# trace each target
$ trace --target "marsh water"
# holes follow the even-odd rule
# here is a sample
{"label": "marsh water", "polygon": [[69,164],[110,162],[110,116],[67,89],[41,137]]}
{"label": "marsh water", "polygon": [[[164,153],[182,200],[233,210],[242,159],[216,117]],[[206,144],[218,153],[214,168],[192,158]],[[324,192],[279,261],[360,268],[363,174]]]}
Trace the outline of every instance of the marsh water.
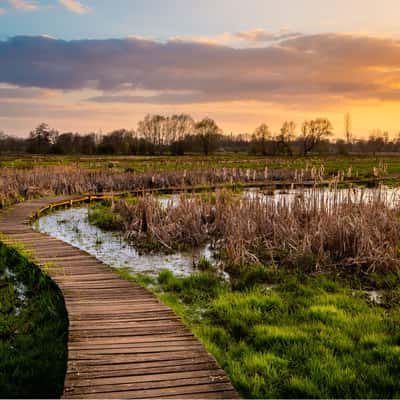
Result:
{"label": "marsh water", "polygon": [[[44,216],[35,222],[34,228],[39,231],[61,240],[87,252],[106,264],[113,267],[127,267],[134,272],[155,275],[165,268],[178,275],[185,276],[192,274],[195,270],[195,265],[199,258],[204,257],[214,263],[211,248],[206,247],[190,253],[160,254],[141,254],[119,234],[103,230],[89,223],[88,218],[88,206],[58,211]],[[400,193],[398,189],[382,188],[378,189],[359,189],[330,191],[326,189],[316,190],[299,190],[277,191],[273,193],[255,189],[246,190],[242,194],[242,198],[251,200],[256,198],[277,203],[292,204],[298,196],[303,196],[306,200],[319,202],[328,205],[336,202],[355,201],[368,202],[377,197],[387,204],[393,206],[399,206]],[[179,202],[179,195],[159,197],[160,204],[164,207],[176,206]]]}
{"label": "marsh water", "polygon": [[162,254],[141,254],[120,235],[115,233],[103,230],[89,223],[88,218],[88,207],[78,207],[59,211],[46,215],[42,217],[34,223],[35,230],[49,235],[72,245],[73,246],[85,251],[111,267],[126,267],[137,273],[144,273],[154,275],[164,269],[168,269],[180,276],[186,276],[192,274],[195,270],[194,266],[198,259],[202,257],[212,260],[212,253],[208,247],[199,250],[192,253],[177,253],[168,255]]}
{"label": "marsh water", "polygon": [[362,188],[356,187],[348,189],[333,189],[325,188],[303,189],[295,189],[271,191],[267,192],[259,189],[251,189],[244,191],[242,197],[250,200],[255,199],[259,199],[266,202],[274,202],[275,204],[290,205],[300,198],[304,200],[306,204],[319,204],[327,209],[335,204],[348,202],[363,203],[369,203],[378,200],[391,207],[400,207],[400,189],[382,186],[378,188]]}

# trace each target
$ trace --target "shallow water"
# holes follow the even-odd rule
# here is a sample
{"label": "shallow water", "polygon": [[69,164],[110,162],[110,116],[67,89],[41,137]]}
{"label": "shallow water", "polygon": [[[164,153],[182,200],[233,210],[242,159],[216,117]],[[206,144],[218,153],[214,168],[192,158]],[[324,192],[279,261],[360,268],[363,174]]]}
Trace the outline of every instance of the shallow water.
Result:
{"label": "shallow water", "polygon": [[242,198],[250,200],[255,199],[259,199],[266,202],[273,202],[276,204],[285,204],[290,205],[294,203],[296,199],[301,198],[310,204],[321,204],[328,208],[334,204],[350,202],[361,203],[367,203],[378,200],[391,207],[400,207],[400,189],[396,188],[381,187],[382,188],[363,188],[337,189],[331,190],[326,188],[306,189],[277,190],[273,192],[269,193],[259,189],[250,189],[243,192]]}
{"label": "shallow water", "polygon": [[28,288],[25,284],[17,280],[16,275],[10,268],[6,267],[3,271],[2,275],[0,277],[1,279],[5,279],[11,281],[13,286],[14,292],[20,303],[20,306],[16,306],[15,309],[15,314],[18,316],[21,312],[21,308],[25,306],[26,304]]}
{"label": "shallow water", "polygon": [[[378,200],[391,207],[400,207],[400,188],[390,188],[383,186],[379,188],[359,188],[343,189],[313,188],[279,190],[271,191],[258,188],[251,188],[244,190],[241,194],[241,198],[245,200],[253,200],[257,199],[266,202],[271,202],[277,205],[290,205],[300,198],[304,199],[306,204],[315,205],[320,205],[329,208],[339,203],[353,202],[358,203],[367,203]],[[157,196],[158,201],[163,208],[178,206],[180,201],[180,194]]]}
{"label": "shallow water", "polygon": [[191,274],[195,271],[194,263],[202,256],[212,261],[212,251],[207,247],[193,253],[178,253],[170,255],[158,254],[144,255],[140,255],[134,247],[128,243],[119,235],[108,231],[104,231],[88,222],[88,207],[80,207],[55,212],[42,217],[34,223],[34,229],[38,231],[49,235],[72,245],[87,252],[106,264],[113,267],[126,267],[137,273],[144,273],[153,275],[157,275],[162,269],[170,269],[175,275],[186,276]]}

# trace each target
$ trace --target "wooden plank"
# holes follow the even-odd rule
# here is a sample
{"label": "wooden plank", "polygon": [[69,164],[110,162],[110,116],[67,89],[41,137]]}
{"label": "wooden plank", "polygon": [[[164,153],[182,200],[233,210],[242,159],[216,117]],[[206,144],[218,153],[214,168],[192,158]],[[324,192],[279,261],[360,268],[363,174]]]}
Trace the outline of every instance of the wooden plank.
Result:
{"label": "wooden plank", "polygon": [[68,372],[68,377],[67,378],[73,386],[73,381],[85,379],[89,380],[127,376],[154,375],[162,374],[166,372],[170,373],[174,372],[179,373],[183,370],[187,372],[194,371],[214,369],[218,368],[216,364],[211,361],[207,360],[200,362],[196,360],[190,359],[186,362],[177,363],[176,361],[170,361],[164,364],[161,362],[154,363],[150,366],[142,363],[139,368],[136,364],[127,364],[117,365],[121,368],[114,369],[110,369],[108,365],[106,370],[100,370],[100,366],[92,367],[93,373],[89,367],[83,372]]}
{"label": "wooden plank", "polygon": [[[195,394],[199,394],[201,398],[205,398],[205,394],[209,392],[211,398],[215,398],[215,394],[221,391],[223,392],[228,391],[230,394],[233,390],[231,384],[227,382],[219,382],[203,383],[208,380],[204,378],[202,383],[199,379],[188,386],[186,382],[182,382],[182,386],[178,383],[170,383],[170,385],[176,384],[175,386],[161,387],[158,388],[154,387],[150,389],[144,384],[137,384],[135,389],[119,391],[117,389],[113,392],[101,392],[101,387],[97,387],[94,392],[84,394],[74,393],[68,394],[68,398],[81,398],[83,397],[88,399],[105,398],[109,399],[130,398],[148,399],[151,398],[163,398],[169,395],[178,395],[182,399],[186,398],[190,399]],[[236,396],[231,396],[227,398],[238,398],[237,393]]]}
{"label": "wooden plank", "polygon": [[146,388],[157,387],[163,387],[173,385],[177,383],[182,384],[192,384],[199,380],[203,383],[207,382],[203,380],[208,377],[211,381],[226,382],[227,378],[218,367],[210,369],[204,369],[189,371],[170,372],[166,373],[134,375],[110,377],[104,377],[89,379],[82,379],[74,380],[72,384],[74,391],[78,391],[81,393],[92,393],[92,387],[101,387],[101,391],[106,392],[108,391],[113,392],[116,385],[123,390],[131,390],[138,384],[146,383],[147,384]]}

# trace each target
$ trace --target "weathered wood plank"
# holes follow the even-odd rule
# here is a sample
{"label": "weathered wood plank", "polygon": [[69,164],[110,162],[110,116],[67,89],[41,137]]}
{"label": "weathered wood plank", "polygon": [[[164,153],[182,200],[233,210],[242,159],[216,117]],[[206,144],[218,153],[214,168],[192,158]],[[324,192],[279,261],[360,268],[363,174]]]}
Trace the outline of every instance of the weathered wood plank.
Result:
{"label": "weathered wood plank", "polygon": [[[181,385],[177,384],[176,386],[165,387],[148,389],[146,385],[141,385],[137,384],[135,389],[121,391],[107,392],[100,392],[101,388],[96,388],[96,392],[92,393],[85,393],[84,398],[90,399],[103,398],[111,399],[116,398],[139,398],[143,399],[154,398],[164,398],[170,395],[176,395],[181,398],[187,398],[191,399],[193,395],[199,395],[200,398],[218,398],[217,393],[220,392],[227,392],[229,393],[233,392],[231,383],[218,383],[220,382],[205,383],[195,382],[191,385],[186,385],[183,381]],[[83,398],[82,394],[71,394],[69,398]],[[227,397],[229,399],[237,398],[237,393],[236,395]],[[207,397],[206,394],[210,394]]]}

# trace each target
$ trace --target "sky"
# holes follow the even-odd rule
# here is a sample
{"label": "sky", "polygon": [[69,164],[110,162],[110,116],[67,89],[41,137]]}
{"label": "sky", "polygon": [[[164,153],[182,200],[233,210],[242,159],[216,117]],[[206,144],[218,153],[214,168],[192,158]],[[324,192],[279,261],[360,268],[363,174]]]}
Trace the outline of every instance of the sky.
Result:
{"label": "sky", "polygon": [[303,120],[325,116],[333,122],[336,137],[343,136],[345,114],[350,113],[355,136],[366,137],[377,129],[388,130],[393,137],[400,131],[398,120],[400,105],[400,5],[397,0],[318,0],[66,0],[0,0],[0,131],[25,137],[38,123],[44,122],[61,131],[104,132],[120,128],[134,129],[138,121],[148,114],[190,113],[196,120],[207,116],[214,119],[226,133],[251,133],[261,122],[268,125],[276,133],[285,120],[294,120],[300,127]]}

